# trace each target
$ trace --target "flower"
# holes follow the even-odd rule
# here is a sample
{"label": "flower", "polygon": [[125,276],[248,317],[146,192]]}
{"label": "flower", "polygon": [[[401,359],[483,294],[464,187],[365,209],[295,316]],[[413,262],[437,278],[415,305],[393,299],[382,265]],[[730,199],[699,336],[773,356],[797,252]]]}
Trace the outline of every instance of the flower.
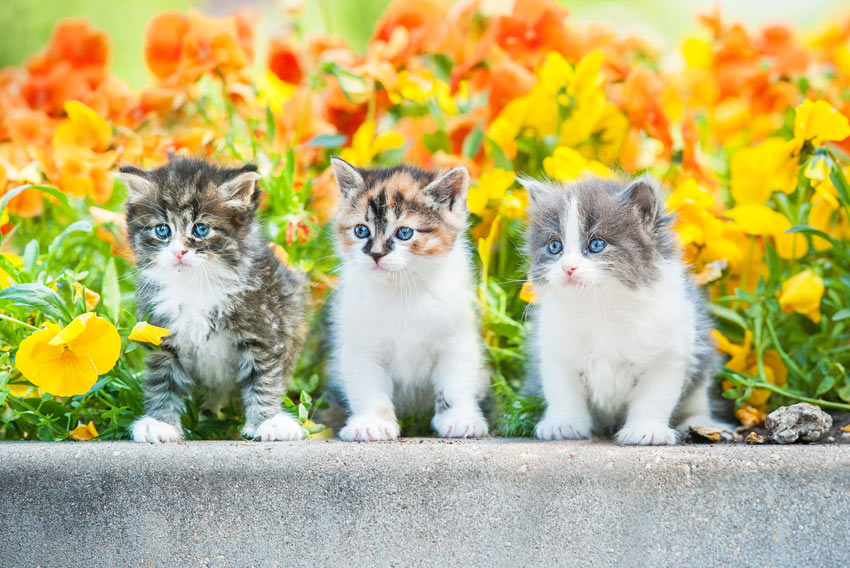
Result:
{"label": "flower", "polygon": [[787,313],[795,312],[806,316],[815,323],[819,323],[821,319],[820,305],[824,290],[824,284],[822,279],[811,271],[807,269],[790,278],[783,283],[779,299],[782,310]]}
{"label": "flower", "polygon": [[794,127],[794,140],[799,150],[805,142],[809,142],[813,145],[819,145],[828,141],[840,141],[850,136],[850,121],[827,102],[821,100],[814,102],[808,99],[796,107]]}
{"label": "flower", "polygon": [[70,434],[73,439],[79,441],[89,441],[99,436],[99,434],[91,420],[87,425],[80,425],[76,428],[70,431]]}
{"label": "flower", "polygon": [[73,396],[87,393],[94,384],[99,376],[111,370],[117,361],[121,351],[121,339],[113,324],[90,311],[75,318],[64,329],[54,323],[46,323],[44,329],[37,331],[22,341],[15,358],[16,366],[25,378],[45,391],[56,396]]}
{"label": "flower", "polygon": [[160,345],[162,342],[162,338],[168,336],[172,330],[152,325],[147,322],[142,321],[137,323],[133,328],[129,336],[130,340],[138,342],[150,343],[154,345]]}
{"label": "flower", "polygon": [[520,292],[520,299],[527,303],[536,304],[537,302],[537,296],[535,287],[533,283],[529,281],[524,282]]}
{"label": "flower", "polygon": [[[759,375],[759,371],[756,352],[752,348],[753,333],[747,330],[742,344],[734,344],[718,330],[712,330],[712,336],[716,343],[718,350],[730,356],[725,366],[729,369],[747,375],[754,376]],[[765,410],[767,401],[771,395],[770,389],[753,389],[746,406],[753,410],[736,410],[736,415],[742,423],[759,423],[764,420],[763,410]],[[764,376],[768,383],[779,386],[784,386],[787,381],[787,369],[778,354],[775,350],[765,350],[762,357]],[[748,420],[760,417],[760,421],[756,422],[745,422],[745,416]],[[728,390],[732,387],[731,383],[724,382],[724,390]]]}
{"label": "flower", "polygon": [[467,204],[470,212],[481,216],[490,201],[500,201],[505,198],[508,189],[513,185],[516,175],[512,172],[504,169],[494,168],[483,173],[480,177],[477,186],[470,188],[467,197]]}
{"label": "flower", "polygon": [[577,151],[571,148],[558,146],[551,157],[544,158],[543,165],[545,172],[559,181],[573,181],[585,175],[594,175],[602,177],[614,177],[613,171],[603,164],[594,160],[588,160]]}
{"label": "flower", "polygon": [[344,149],[340,154],[341,158],[356,166],[368,166],[377,155],[385,151],[400,148],[404,143],[404,138],[396,132],[387,133],[376,136],[376,125],[374,120],[369,119],[363,122],[352,138],[350,147]]}

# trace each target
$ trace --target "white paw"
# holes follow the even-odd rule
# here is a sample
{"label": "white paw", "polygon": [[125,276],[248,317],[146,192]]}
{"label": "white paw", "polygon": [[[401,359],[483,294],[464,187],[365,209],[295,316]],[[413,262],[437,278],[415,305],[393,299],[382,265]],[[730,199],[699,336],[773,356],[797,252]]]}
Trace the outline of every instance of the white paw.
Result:
{"label": "white paw", "polygon": [[400,428],[397,422],[388,420],[378,416],[369,414],[370,415],[356,415],[349,418],[344,427],[340,430],[339,435],[340,439],[347,441],[383,441],[394,440],[398,438],[400,434]]}
{"label": "white paw", "polygon": [[683,435],[688,433],[689,428],[694,427],[701,427],[714,428],[720,430],[734,431],[734,427],[731,425],[714,419],[708,416],[700,415],[685,418],[682,422],[678,424],[676,429]]}
{"label": "white paw", "polygon": [[183,436],[182,432],[172,425],[149,416],[144,416],[132,424],[131,431],[132,439],[137,442],[157,443],[170,442],[176,442],[182,440]]}
{"label": "white paw", "polygon": [[545,416],[537,425],[535,429],[535,437],[542,440],[588,439],[590,436],[592,428],[591,420],[584,418],[577,419],[568,415],[555,415],[553,416]]}
{"label": "white paw", "polygon": [[618,444],[625,445],[675,445],[678,441],[678,433],[673,429],[662,423],[641,423],[625,426],[615,435],[615,439]]}
{"label": "white paw", "polygon": [[486,436],[488,432],[488,427],[486,422],[483,417],[477,409],[471,410],[461,410],[451,409],[434,415],[431,425],[437,433],[439,437],[448,438],[469,438]]}
{"label": "white paw", "polygon": [[305,431],[293,417],[284,413],[279,413],[261,422],[263,423],[256,427],[246,424],[242,430],[242,434],[247,438],[263,441],[289,441],[300,440],[305,436]]}

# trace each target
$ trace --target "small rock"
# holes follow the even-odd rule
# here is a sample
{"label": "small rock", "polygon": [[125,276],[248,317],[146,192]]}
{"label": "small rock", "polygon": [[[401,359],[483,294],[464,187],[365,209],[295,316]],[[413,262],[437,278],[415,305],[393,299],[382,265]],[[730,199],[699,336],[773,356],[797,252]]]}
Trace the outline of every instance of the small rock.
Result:
{"label": "small rock", "polygon": [[728,442],[735,441],[740,439],[740,435],[731,431],[711,426],[690,426],[689,430],[690,438],[696,442]]}
{"label": "small rock", "polygon": [[764,444],[764,438],[755,432],[750,432],[746,437],[744,441],[749,444]]}
{"label": "small rock", "polygon": [[807,403],[800,403],[789,406],[781,407],[768,415],[765,424],[768,434],[772,439],[781,444],[793,443],[799,441],[814,442],[823,437],[830,429],[833,423],[832,417],[818,407]]}

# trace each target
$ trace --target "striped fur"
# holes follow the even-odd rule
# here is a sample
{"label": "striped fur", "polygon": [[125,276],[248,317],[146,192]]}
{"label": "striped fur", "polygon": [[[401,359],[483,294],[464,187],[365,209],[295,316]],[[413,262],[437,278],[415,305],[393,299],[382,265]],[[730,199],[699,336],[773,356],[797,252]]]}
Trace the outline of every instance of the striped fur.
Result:
{"label": "striped fur", "polygon": [[[129,236],[140,272],[136,294],[140,316],[147,316],[152,324],[172,329],[158,351],[149,354],[145,376],[146,415],[133,425],[133,438],[138,441],[172,441],[182,438],[180,419],[186,397],[199,393],[210,408],[217,411],[236,391],[241,395],[245,414],[245,437],[272,440],[301,438],[304,432],[293,418],[281,412],[281,398],[305,338],[305,298],[301,276],[283,264],[270,251],[254,218],[260,195],[255,166],[234,169],[219,168],[202,161],[177,158],[152,172],[123,167],[122,176],[130,192],[126,205]],[[167,224],[172,234],[166,239],[156,236],[155,226]],[[201,238],[192,233],[198,222],[209,226],[209,233]]]}

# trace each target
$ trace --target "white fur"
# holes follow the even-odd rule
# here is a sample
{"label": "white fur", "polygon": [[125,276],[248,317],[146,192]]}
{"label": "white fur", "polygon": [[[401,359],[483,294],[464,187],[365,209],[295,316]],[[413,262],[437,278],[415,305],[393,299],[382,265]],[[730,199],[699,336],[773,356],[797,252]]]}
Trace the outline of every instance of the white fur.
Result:
{"label": "white fur", "polygon": [[132,437],[135,442],[157,443],[172,442],[176,442],[183,439],[183,433],[172,425],[149,416],[144,416],[132,424],[131,431]]}
{"label": "white fur", "polygon": [[246,424],[241,433],[247,438],[263,441],[289,441],[300,440],[305,436],[305,431],[293,417],[285,413],[281,412],[265,420],[255,429]]}
{"label": "white fur", "polygon": [[[548,405],[543,419],[536,428],[536,436],[543,439],[585,438],[590,435],[592,424],[590,404],[610,420],[625,414],[625,422],[615,439],[621,444],[675,444],[678,434],[669,426],[670,417],[680,399],[682,388],[695,356],[695,310],[686,293],[687,276],[678,260],[660,264],[660,277],[653,285],[635,290],[625,287],[612,277],[603,275],[594,260],[574,254],[572,239],[568,238],[562,258],[550,271],[547,284],[540,286],[536,347],[538,351],[543,391]],[[567,263],[577,267],[570,282],[562,269]],[[707,399],[701,409],[707,416]]]}
{"label": "white fur", "polygon": [[390,440],[400,436],[395,411],[428,411],[436,392],[443,392],[453,406],[435,416],[432,425],[441,437],[468,437],[485,435],[488,428],[476,401],[486,386],[486,376],[483,372],[474,303],[474,286],[469,257],[465,244],[459,240],[450,252],[435,258],[417,257],[399,245],[380,262],[386,269],[376,269],[375,262],[356,247],[341,253],[348,259],[343,266],[342,285],[335,306],[336,335],[334,360],[335,376],[347,400],[352,415],[339,434],[343,440]]}

